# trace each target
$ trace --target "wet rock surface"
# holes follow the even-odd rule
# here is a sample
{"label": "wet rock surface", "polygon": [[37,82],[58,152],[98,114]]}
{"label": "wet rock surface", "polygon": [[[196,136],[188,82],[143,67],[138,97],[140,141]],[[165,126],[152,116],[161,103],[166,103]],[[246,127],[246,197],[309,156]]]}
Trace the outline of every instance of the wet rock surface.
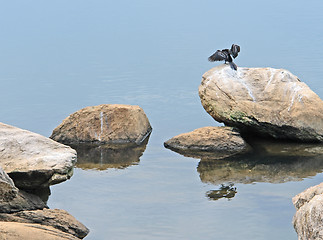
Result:
{"label": "wet rock surface", "polygon": [[18,188],[30,189],[44,187],[64,181],[70,178],[73,172],[73,168],[76,161],[76,152],[70,147],[63,145],[41,135],[17,128],[6,124],[0,123],[0,164],[6,173],[11,177]]}
{"label": "wet rock surface", "polygon": [[72,114],[64,120],[58,127],[54,129],[50,138],[54,139],[56,141],[71,145],[72,144],[88,143],[101,144],[130,143],[141,144],[148,136],[152,130],[151,126],[147,117],[143,110],[138,106],[114,104],[103,104],[103,105],[87,107],[80,110]]}
{"label": "wet rock surface", "polygon": [[228,65],[221,65],[213,68],[204,74],[199,90],[199,95],[204,108],[216,121],[224,123],[229,126],[234,126],[247,133],[253,132],[262,136],[269,136],[281,139],[290,139],[300,141],[310,141],[323,142],[323,102],[308,86],[287,70],[270,68],[247,68],[239,67],[237,71],[233,71]]}
{"label": "wet rock surface", "polygon": [[184,133],[174,137],[165,142],[164,145],[165,147],[187,156],[192,157],[203,157],[205,158],[210,157],[219,159],[234,155],[240,153],[246,152],[250,149],[248,145],[234,128],[230,127],[203,127],[188,133]]}

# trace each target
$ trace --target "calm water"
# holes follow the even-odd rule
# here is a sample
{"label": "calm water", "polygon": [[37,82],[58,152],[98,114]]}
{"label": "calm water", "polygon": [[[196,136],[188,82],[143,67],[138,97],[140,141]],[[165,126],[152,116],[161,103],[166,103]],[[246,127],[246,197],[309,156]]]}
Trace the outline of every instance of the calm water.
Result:
{"label": "calm water", "polygon": [[[84,107],[106,103],[117,103],[139,105],[144,109],[153,127],[153,131],[146,148],[130,151],[128,156],[121,156],[122,162],[119,166],[117,156],[112,164],[105,159],[93,159],[92,163],[87,162],[86,157],[81,160],[71,180],[52,187],[48,203],[51,208],[61,208],[68,211],[87,226],[91,231],[86,239],[280,239],[298,239],[291,223],[295,210],[291,202],[292,197],[305,189],[322,181],[322,158],[315,156],[293,156],[294,149],[289,147],[286,156],[268,155],[261,153],[228,162],[209,162],[182,156],[164,148],[163,142],[174,136],[200,127],[220,124],[213,121],[201,106],[197,90],[203,73],[215,65],[206,60],[216,49],[229,47],[233,43],[241,45],[241,52],[236,61],[237,66],[254,67],[271,67],[288,69],[309,85],[323,99],[323,85],[321,81],[323,74],[323,1],[218,1],[214,0],[194,1],[154,1],[142,0],[98,1],[61,1],[13,1],[1,1],[0,16],[0,79],[1,83],[0,108],[0,121],[48,136],[57,125],[70,114]],[[219,177],[225,171],[231,173],[224,178]],[[255,175],[248,175],[251,169],[257,169]]]}

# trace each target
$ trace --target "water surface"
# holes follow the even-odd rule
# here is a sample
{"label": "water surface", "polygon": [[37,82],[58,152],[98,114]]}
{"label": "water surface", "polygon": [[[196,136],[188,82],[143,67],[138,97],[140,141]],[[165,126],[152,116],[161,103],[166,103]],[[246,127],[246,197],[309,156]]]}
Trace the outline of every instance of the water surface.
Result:
{"label": "water surface", "polygon": [[[209,162],[180,155],[164,148],[162,143],[175,135],[206,126],[220,126],[202,109],[197,90],[203,73],[217,64],[210,63],[206,60],[215,50],[229,47],[233,43],[241,45],[241,53],[235,62],[240,67],[271,67],[288,69],[306,83],[322,98],[323,50],[321,46],[323,38],[323,1],[317,1],[229,1],[168,1],[125,0],[117,1],[94,0],[90,1],[21,1],[1,1],[0,16],[0,78],[1,84],[0,121],[48,136],[57,125],[70,114],[84,107],[108,103],[132,104],[141,106],[147,115],[154,130],[145,149],[135,149],[119,157],[108,149],[101,155],[110,157],[97,158],[96,150],[85,151],[71,180],[52,187],[48,203],[51,208],[64,208],[91,229],[88,239],[298,239],[291,223],[295,210],[291,202],[292,197],[305,189],[322,181],[321,157],[300,156],[296,157],[266,154],[255,155],[229,162]],[[219,179],[219,168],[232,174],[223,179]],[[258,168],[256,176],[246,174]]]}

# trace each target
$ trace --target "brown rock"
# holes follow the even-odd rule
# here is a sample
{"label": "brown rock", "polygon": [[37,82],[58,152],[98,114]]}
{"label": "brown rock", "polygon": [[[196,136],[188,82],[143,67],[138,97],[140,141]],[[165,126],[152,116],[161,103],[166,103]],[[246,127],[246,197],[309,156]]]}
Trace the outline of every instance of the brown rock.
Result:
{"label": "brown rock", "polygon": [[10,222],[31,223],[35,223],[48,226],[54,227],[54,228],[82,239],[90,232],[83,224],[78,221],[71,215],[67,211],[58,209],[42,209],[44,210],[26,211],[21,211],[16,213],[8,214],[0,214],[0,221]]}
{"label": "brown rock", "polygon": [[41,135],[24,130],[15,127],[0,123],[0,164],[4,170],[13,180],[18,188],[30,189],[42,187],[47,187],[50,185],[64,181],[71,177],[76,159],[76,151],[67,146],[63,145]]}
{"label": "brown rock", "polygon": [[72,235],[68,234],[49,226],[45,226],[38,224],[21,223],[13,222],[0,222],[0,240],[76,240],[80,239]]}
{"label": "brown rock", "polygon": [[245,68],[239,67],[237,71],[233,71],[228,65],[221,65],[210,70],[204,74],[199,90],[199,95],[203,106],[208,113],[217,121],[222,122],[229,126],[234,126],[245,132],[252,132],[262,135],[268,135],[275,138],[299,140],[304,141],[323,141],[323,102],[308,86],[287,70],[282,69],[264,68]]}
{"label": "brown rock", "polygon": [[91,143],[107,144],[108,143],[134,143],[139,144],[145,140],[145,139],[150,133],[152,129],[147,117],[144,112],[139,106],[135,106],[114,104],[104,104],[99,106],[87,107],[82,109],[72,114],[68,117],[56,128],[54,130],[50,138],[54,139],[56,141],[68,144]]}
{"label": "brown rock", "polygon": [[293,199],[293,203],[297,210],[294,216],[293,220],[294,228],[298,234],[299,240],[312,240],[323,239],[323,183],[312,187],[297,195]]}
{"label": "brown rock", "polygon": [[205,157],[209,155],[215,158],[221,158],[233,155],[239,153],[248,151],[248,146],[245,141],[241,138],[240,134],[231,127],[203,127],[188,133],[181,134],[172,138],[164,143],[165,147],[180,153],[187,156]]}

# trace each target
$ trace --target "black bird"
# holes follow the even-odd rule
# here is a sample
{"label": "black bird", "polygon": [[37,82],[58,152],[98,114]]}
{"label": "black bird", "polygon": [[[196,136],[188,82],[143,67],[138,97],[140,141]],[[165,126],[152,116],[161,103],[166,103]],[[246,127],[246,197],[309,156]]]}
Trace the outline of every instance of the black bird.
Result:
{"label": "black bird", "polygon": [[[230,67],[235,70],[237,70],[237,66],[234,62],[233,64],[232,58],[236,58],[237,57],[239,52],[240,52],[240,46],[235,44],[232,44],[230,51],[229,49],[218,50],[212,55],[207,59],[211,62],[218,61],[222,61],[229,62]],[[232,57],[230,56],[232,55]]]}

